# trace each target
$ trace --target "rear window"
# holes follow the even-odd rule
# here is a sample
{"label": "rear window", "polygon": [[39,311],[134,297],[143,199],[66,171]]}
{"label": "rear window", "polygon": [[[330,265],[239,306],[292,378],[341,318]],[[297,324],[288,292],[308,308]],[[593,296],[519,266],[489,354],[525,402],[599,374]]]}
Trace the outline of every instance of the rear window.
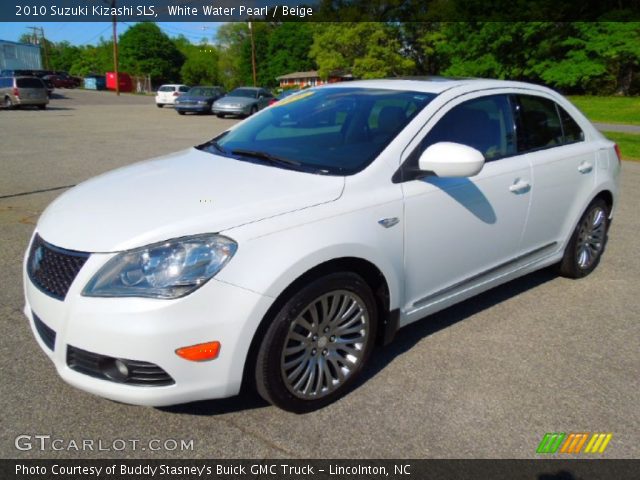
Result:
{"label": "rear window", "polygon": [[36,78],[18,78],[17,81],[17,87],[22,88],[41,88],[39,89],[45,88],[44,84],[43,83],[40,79]]}
{"label": "rear window", "polygon": [[579,142],[584,140],[584,133],[575,121],[563,108],[558,105],[557,107],[559,112],[562,124],[563,131],[564,137],[564,142],[566,144]]}
{"label": "rear window", "polygon": [[161,86],[158,91],[163,92],[171,92],[175,91],[175,87],[173,86]]}

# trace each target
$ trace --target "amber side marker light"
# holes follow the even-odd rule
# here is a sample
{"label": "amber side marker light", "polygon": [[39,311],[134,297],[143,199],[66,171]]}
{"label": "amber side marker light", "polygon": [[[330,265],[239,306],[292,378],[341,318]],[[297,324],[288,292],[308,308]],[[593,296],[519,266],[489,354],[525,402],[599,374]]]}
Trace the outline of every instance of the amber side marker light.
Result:
{"label": "amber side marker light", "polygon": [[175,353],[182,358],[191,361],[199,362],[213,360],[218,357],[221,345],[218,341],[209,342],[185,347],[177,349]]}

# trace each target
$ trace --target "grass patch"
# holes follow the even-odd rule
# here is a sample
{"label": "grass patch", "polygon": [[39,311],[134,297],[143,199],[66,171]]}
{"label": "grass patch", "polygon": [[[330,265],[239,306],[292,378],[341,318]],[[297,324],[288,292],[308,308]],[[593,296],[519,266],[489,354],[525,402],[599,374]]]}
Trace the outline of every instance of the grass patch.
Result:
{"label": "grass patch", "polygon": [[625,160],[631,160],[640,161],[640,134],[636,134],[616,132],[601,132],[609,139],[617,143],[621,151],[622,157]]}
{"label": "grass patch", "polygon": [[590,96],[570,96],[569,99],[576,106],[593,122],[640,125],[640,97],[618,97],[610,96],[606,97]]}

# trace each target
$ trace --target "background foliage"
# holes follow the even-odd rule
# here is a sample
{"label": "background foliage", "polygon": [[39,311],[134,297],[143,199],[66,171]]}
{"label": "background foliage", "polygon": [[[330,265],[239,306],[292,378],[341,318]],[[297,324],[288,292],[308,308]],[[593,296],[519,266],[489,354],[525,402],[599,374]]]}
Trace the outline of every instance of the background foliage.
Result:
{"label": "background foliage", "polygon": [[[383,22],[310,23],[254,22],[252,26],[256,52],[257,84],[269,87],[277,86],[277,76],[297,71],[317,70],[324,79],[337,70],[351,73],[357,78],[374,78],[413,75],[437,75],[487,77],[536,82],[572,94],[631,95],[640,93],[640,22],[449,22],[427,21],[408,23],[389,21]],[[253,84],[252,73],[250,31],[247,23],[228,23],[221,26],[215,37],[194,45],[184,37],[170,38],[154,23],[138,23],[120,35],[120,70],[137,75],[150,75],[154,84],[179,81],[190,84],[219,84],[228,88]],[[75,75],[112,71],[112,43],[101,38],[97,45],[73,46],[67,42],[47,43],[51,69],[68,71]],[[384,11],[380,1],[380,9],[369,8],[381,18],[389,19],[389,11]],[[405,8],[406,2],[397,1],[396,9]],[[343,19],[347,12],[340,10]]]}

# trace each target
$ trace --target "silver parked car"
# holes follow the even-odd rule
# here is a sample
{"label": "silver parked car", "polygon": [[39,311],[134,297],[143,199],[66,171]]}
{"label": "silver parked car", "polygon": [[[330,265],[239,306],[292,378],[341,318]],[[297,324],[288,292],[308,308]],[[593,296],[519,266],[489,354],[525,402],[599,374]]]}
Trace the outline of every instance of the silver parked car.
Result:
{"label": "silver parked car", "polygon": [[45,109],[49,101],[46,85],[40,78],[28,76],[10,76],[6,77],[0,77],[0,98],[4,107],[8,109],[15,108],[21,106],[36,106],[41,109]]}
{"label": "silver parked car", "polygon": [[222,98],[216,101],[211,108],[212,112],[221,118],[228,114],[233,115],[249,116],[266,107],[274,97],[269,91],[263,88],[253,87],[240,87],[235,89]]}

